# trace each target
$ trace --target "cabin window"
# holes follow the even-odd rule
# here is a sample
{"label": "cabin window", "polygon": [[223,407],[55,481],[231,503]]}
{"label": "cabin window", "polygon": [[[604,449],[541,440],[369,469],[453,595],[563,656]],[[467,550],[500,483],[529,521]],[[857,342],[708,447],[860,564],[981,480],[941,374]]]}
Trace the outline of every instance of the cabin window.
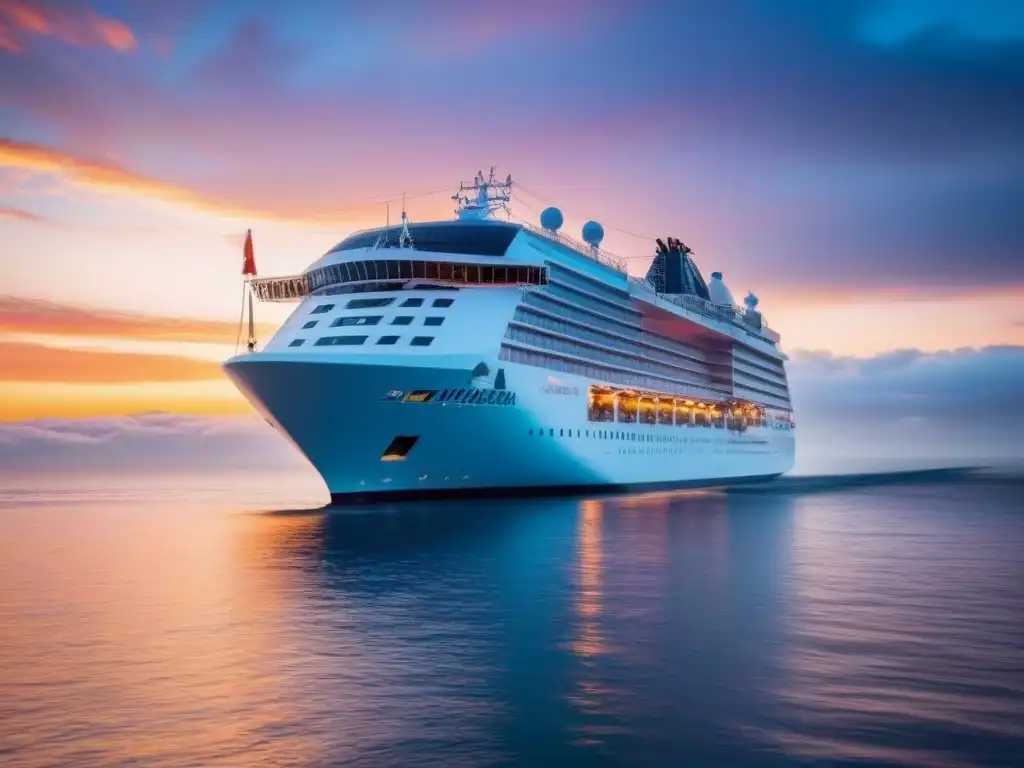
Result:
{"label": "cabin window", "polygon": [[377,342],[378,345],[394,345],[398,340],[400,336],[392,335],[386,335],[379,338]]}
{"label": "cabin window", "polygon": [[640,421],[645,424],[652,424],[656,423],[656,406],[653,398],[646,397],[641,399],[640,404]]}
{"label": "cabin window", "polygon": [[424,326],[439,326],[443,324],[444,318],[442,317],[426,317],[424,320]]}
{"label": "cabin window", "polygon": [[424,298],[408,298],[403,301],[400,306],[405,307],[419,307],[423,305]]}
{"label": "cabin window", "polygon": [[294,339],[289,343],[289,347],[298,347],[304,345],[304,339]]}
{"label": "cabin window", "polygon": [[433,342],[433,337],[417,336],[412,338],[411,345],[414,346],[428,346]]}
{"label": "cabin window", "polygon": [[324,314],[334,309],[335,305],[333,304],[321,304],[312,310],[310,314]]}
{"label": "cabin window", "polygon": [[614,421],[615,396],[610,393],[596,393],[592,392],[588,404],[588,417],[590,421],[607,422]]}
{"label": "cabin window", "polygon": [[418,440],[418,436],[396,436],[389,444],[381,456],[381,461],[398,461],[403,460]]}
{"label": "cabin window", "polygon": [[639,400],[636,396],[624,395],[619,395],[617,399],[618,421],[624,423],[634,423],[638,420]]}
{"label": "cabin window", "polygon": [[673,424],[673,402],[670,400],[660,400],[657,405],[657,423],[670,425]]}
{"label": "cabin window", "polygon": [[450,307],[453,303],[455,299],[447,298],[436,298],[432,303],[432,307],[445,308]]}
{"label": "cabin window", "polygon": [[393,325],[410,325],[413,320],[413,316],[396,316],[391,323]]}
{"label": "cabin window", "polygon": [[377,325],[383,317],[379,316],[354,316],[340,317],[336,319],[331,323],[331,327],[342,327],[366,325]]}
{"label": "cabin window", "polygon": [[346,306],[347,309],[361,309],[387,306],[394,301],[394,297],[377,297],[373,298],[363,298],[353,299],[348,302]]}
{"label": "cabin window", "polygon": [[310,329],[316,326],[318,321],[314,320],[312,320],[307,322],[301,327],[304,329]]}
{"label": "cabin window", "polygon": [[364,343],[367,337],[365,336],[331,336],[329,337],[322,337],[315,342],[315,346],[351,346],[360,345]]}

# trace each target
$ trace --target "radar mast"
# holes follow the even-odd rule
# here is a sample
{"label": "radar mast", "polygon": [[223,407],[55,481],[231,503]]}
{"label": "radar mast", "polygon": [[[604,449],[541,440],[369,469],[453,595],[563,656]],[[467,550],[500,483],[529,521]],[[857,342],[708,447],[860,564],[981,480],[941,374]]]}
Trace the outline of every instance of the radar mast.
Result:
{"label": "radar mast", "polygon": [[459,220],[481,219],[486,220],[495,219],[498,210],[503,210],[509,215],[508,204],[511,200],[512,178],[509,174],[503,182],[495,179],[495,166],[491,166],[489,176],[485,179],[483,172],[479,171],[472,183],[461,182],[459,190],[452,198],[457,204],[456,214]]}

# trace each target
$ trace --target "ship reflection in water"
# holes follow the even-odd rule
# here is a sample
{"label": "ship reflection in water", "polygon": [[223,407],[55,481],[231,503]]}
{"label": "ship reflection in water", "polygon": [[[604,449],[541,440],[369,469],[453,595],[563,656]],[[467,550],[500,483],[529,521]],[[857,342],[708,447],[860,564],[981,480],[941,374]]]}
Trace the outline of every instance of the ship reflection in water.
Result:
{"label": "ship reflection in water", "polygon": [[804,493],[690,493],[595,499],[414,505],[362,511],[255,512],[289,496],[269,477],[263,489],[208,479],[155,490],[142,483],[25,492],[13,480],[0,488],[0,677],[0,753],[3,765],[238,765],[785,765],[796,764],[1012,765],[1024,756],[1024,521],[1020,478],[967,478]]}

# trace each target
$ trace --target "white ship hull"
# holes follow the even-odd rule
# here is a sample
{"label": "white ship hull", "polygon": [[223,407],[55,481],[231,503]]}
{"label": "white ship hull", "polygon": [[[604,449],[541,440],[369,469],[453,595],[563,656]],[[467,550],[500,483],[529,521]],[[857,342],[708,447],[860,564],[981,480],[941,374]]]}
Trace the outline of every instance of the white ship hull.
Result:
{"label": "white ship hull", "polygon": [[[421,358],[347,355],[344,363],[319,354],[265,353],[235,357],[224,365],[229,375],[258,410],[297,446],[323,477],[335,502],[390,498],[413,498],[681,487],[725,484],[768,478],[790,470],[794,456],[792,433],[765,426],[739,432],[722,428],[589,421],[587,403],[588,380],[513,363],[499,363],[506,379],[503,391],[483,386],[477,403],[408,402],[387,397],[419,390],[442,391],[469,387],[467,374],[479,357],[450,356]],[[392,461],[381,458],[396,436],[416,437],[415,445],[403,459]]]}

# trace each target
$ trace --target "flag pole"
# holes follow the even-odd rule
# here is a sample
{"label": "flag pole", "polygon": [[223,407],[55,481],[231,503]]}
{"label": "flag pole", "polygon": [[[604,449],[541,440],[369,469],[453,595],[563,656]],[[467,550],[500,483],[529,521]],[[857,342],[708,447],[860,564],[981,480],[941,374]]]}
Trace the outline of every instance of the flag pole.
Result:
{"label": "flag pole", "polygon": [[248,339],[247,344],[250,352],[255,351],[256,343],[254,328],[253,297],[249,275],[245,277],[245,285],[247,289],[249,310],[248,317]]}
{"label": "flag pole", "polygon": [[[243,302],[242,311],[244,316],[246,297],[248,298],[248,330],[247,347],[249,352],[255,352],[256,343],[254,324],[253,295],[251,283],[251,278],[257,274],[253,250],[251,228],[247,232],[243,250]],[[239,335],[241,331],[241,318],[240,316]]]}

